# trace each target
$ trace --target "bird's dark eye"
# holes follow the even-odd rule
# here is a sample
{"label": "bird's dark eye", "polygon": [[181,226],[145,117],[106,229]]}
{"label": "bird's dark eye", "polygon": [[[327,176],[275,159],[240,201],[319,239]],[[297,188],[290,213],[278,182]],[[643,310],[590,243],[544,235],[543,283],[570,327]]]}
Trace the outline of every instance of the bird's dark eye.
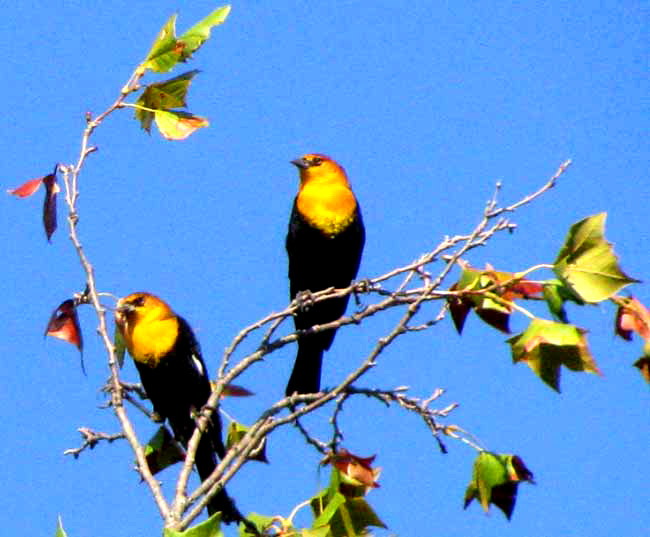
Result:
{"label": "bird's dark eye", "polygon": [[319,157],[314,157],[311,161],[310,165],[311,164],[313,166],[319,166],[323,161],[323,159]]}
{"label": "bird's dark eye", "polygon": [[132,305],[135,307],[142,307],[144,304],[144,297],[140,296],[132,300]]}

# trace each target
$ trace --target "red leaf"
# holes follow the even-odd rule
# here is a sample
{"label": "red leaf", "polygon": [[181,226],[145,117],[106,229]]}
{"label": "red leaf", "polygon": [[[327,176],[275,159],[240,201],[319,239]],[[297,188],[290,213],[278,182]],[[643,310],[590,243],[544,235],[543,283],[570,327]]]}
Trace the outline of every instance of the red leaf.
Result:
{"label": "red leaf", "polygon": [[82,335],[79,324],[74,300],[68,299],[61,303],[54,311],[46,328],[45,335],[54,337],[75,345],[82,353],[83,345]]}
{"label": "red leaf", "polygon": [[16,196],[20,198],[24,198],[28,197],[32,195],[37,191],[44,179],[44,177],[33,179],[28,181],[16,188],[7,190],[8,193]]}

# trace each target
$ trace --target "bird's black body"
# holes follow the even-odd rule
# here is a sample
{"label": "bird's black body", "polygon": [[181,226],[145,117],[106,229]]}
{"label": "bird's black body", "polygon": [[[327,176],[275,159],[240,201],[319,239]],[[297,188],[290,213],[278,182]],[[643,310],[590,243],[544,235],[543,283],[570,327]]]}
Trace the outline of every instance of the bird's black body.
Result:
{"label": "bird's black body", "polygon": [[[134,361],[144,389],[152,404],[155,412],[163,419],[167,419],[177,440],[186,448],[193,433],[196,423],[194,418],[207,402],[212,391],[201,354],[199,345],[188,323],[182,317],[177,316],[179,323],[178,336],[171,350],[153,367],[138,361]],[[217,464],[215,454],[222,458],[226,454],[222,438],[222,427],[218,411],[212,411],[210,425],[201,437],[195,456],[195,462],[201,482],[209,477]],[[224,488],[210,500],[207,512],[211,515],[218,511],[222,511],[222,521],[227,522],[240,521],[242,518],[226,491]]]}
{"label": "bird's black body", "polygon": [[[365,239],[365,232],[361,212],[357,204],[352,221],[344,229],[330,236],[309,223],[300,212],[295,201],[290,219],[286,245],[289,261],[290,296],[293,300],[302,291],[309,291],[313,293],[330,287],[339,288],[346,288],[356,276],[358,271]],[[330,348],[337,329],[330,329],[318,333],[305,335],[298,340],[298,353],[292,373],[286,389],[286,394],[299,393],[314,393],[320,391],[320,381],[323,352]],[[294,318],[296,329],[305,330],[315,325],[328,323],[336,320],[344,314],[350,295],[340,298],[330,299],[309,305],[303,310],[297,312]]]}

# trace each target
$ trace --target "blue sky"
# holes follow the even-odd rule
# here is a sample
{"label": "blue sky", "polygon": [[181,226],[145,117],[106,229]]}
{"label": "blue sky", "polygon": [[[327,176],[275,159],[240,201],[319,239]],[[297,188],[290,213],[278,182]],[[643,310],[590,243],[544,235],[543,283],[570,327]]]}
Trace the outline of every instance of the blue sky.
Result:
{"label": "blue sky", "polygon": [[[629,276],[650,281],[646,256],[649,163],[648,2],[467,3],[463,2],[248,2],[234,2],[231,15],[186,68],[201,70],[190,89],[189,110],[209,118],[212,126],[176,144],[142,132],[128,109],[112,116],[93,136],[100,150],[89,158],[80,183],[79,231],[101,289],[121,296],[143,288],[161,295],[193,325],[211,368],[239,329],[288,303],[284,234],[299,179],[289,160],[308,152],[327,152],[345,167],[364,211],[367,239],[359,277],[375,277],[430,250],[446,235],[467,234],[476,225],[497,181],[503,182],[501,200],[509,203],[538,188],[567,157],[575,163],[549,194],[514,215],[518,230],[467,256],[473,265],[515,270],[554,260],[570,224],[599,211],[608,211],[607,234]],[[472,432],[492,451],[518,453],[535,474],[537,486],[522,485],[511,523],[495,510],[486,517],[477,504],[461,509],[475,451],[449,439],[445,456],[416,417],[358,399],[344,411],[345,447],[360,454],[377,454],[382,484],[368,498],[390,529],[377,534],[466,536],[643,535],[650,525],[647,503],[650,392],[631,364],[641,353],[639,339],[630,344],[613,337],[613,306],[606,304],[569,310],[571,320],[589,330],[588,339],[604,377],[563,372],[561,396],[548,389],[523,365],[513,366],[505,338],[471,317],[460,338],[447,319],[428,332],[408,335],[391,348],[361,384],[386,388],[407,384],[418,397],[444,387],[442,405],[461,403],[449,420]],[[4,365],[0,405],[3,505],[0,524],[6,534],[51,535],[59,513],[70,536],[109,535],[135,537],[156,535],[161,522],[145,486],[139,483],[126,442],[103,445],[75,460],[61,453],[79,444],[78,426],[113,432],[117,425],[98,391],[108,376],[106,356],[95,333],[96,322],[89,308],[80,311],[88,376],[83,377],[75,348],[41,335],[53,307],[84,286],[83,274],[68,239],[63,210],[51,245],[46,242],[40,220],[41,193],[25,202],[4,196],[0,234],[6,258],[0,290],[5,298],[0,340]],[[5,189],[49,172],[55,163],[76,161],[86,111],[98,114],[112,102],[168,17],[177,10],[179,34],[221,4],[211,2],[119,1],[99,4],[80,2],[23,2],[1,9],[0,42],[5,53],[5,127],[0,162]],[[249,465],[228,486],[242,510],[283,515],[327,484],[328,470],[317,471],[318,455],[289,427],[269,438],[269,465]],[[296,349],[287,346],[245,374],[240,382],[258,394],[254,399],[226,401],[227,413],[246,423],[283,394]],[[324,363],[323,383],[330,386],[366,355],[374,341],[394,324],[396,312],[340,332]],[[131,411],[140,438],[145,441],[156,427]],[[328,433],[326,412],[308,420],[323,436]],[[650,305],[647,283],[629,290]],[[122,376],[136,381],[136,371],[129,361]],[[435,304],[422,314],[423,321],[436,315]],[[526,327],[520,318],[511,322],[514,332]],[[168,469],[160,478],[169,483],[175,472]]]}

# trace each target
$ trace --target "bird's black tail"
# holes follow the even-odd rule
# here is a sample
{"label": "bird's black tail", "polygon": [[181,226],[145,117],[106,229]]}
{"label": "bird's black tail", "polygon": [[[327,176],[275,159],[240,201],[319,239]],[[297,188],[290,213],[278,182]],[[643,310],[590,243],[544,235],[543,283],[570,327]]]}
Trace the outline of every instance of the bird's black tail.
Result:
{"label": "bird's black tail", "polygon": [[316,393],[320,391],[320,386],[321,370],[324,348],[320,337],[302,337],[298,342],[298,350],[292,373],[289,380],[284,395],[289,396],[295,392],[302,394]]}
{"label": "bird's black tail", "polygon": [[[222,488],[210,501],[206,507],[210,516],[219,511],[222,513],[221,520],[226,523],[239,522],[243,521],[243,517],[235,505],[234,502],[228,495],[225,488]],[[195,461],[199,476],[202,482],[210,476],[217,464],[216,457],[209,439],[204,435],[201,439],[196,454]]]}

